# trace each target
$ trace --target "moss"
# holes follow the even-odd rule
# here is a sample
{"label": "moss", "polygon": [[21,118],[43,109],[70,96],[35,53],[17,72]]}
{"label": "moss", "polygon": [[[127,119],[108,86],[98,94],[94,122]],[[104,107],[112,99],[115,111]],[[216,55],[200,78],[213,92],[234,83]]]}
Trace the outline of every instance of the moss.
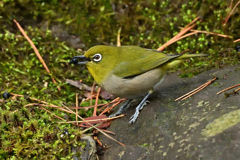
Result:
{"label": "moss", "polygon": [[[25,107],[20,109],[20,110],[13,112],[9,110],[4,110],[0,109],[0,116],[1,132],[0,145],[1,143],[0,152],[0,159],[4,159],[16,157],[20,157],[24,159],[46,159],[44,158],[52,159],[54,156],[57,160],[63,157],[69,157],[71,159],[72,154],[71,151],[71,146],[75,145],[85,146],[80,140],[82,135],[80,130],[69,125],[59,125],[55,120],[53,121],[48,119],[48,121],[44,120],[44,116],[37,115],[37,113],[33,112],[28,112]],[[64,130],[68,130],[68,133],[64,132]]]}
{"label": "moss", "polygon": [[202,135],[207,137],[211,137],[223,132],[224,131],[227,129],[240,122],[240,110],[236,110],[225,114],[218,118],[214,120],[212,121],[214,122],[209,123],[202,132]]}
{"label": "moss", "polygon": [[[57,125],[54,118],[37,107],[25,108],[24,105],[33,102],[26,97],[30,96],[49,102],[56,104],[64,103],[69,106],[75,106],[75,93],[80,92],[73,87],[65,83],[65,78],[77,80],[82,79],[86,83],[90,84],[94,81],[84,67],[74,67],[68,64],[71,57],[81,54],[90,47],[98,44],[115,45],[119,28],[121,28],[121,39],[122,45],[135,45],[147,48],[155,49],[165,43],[180,31],[179,27],[184,27],[196,17],[200,16],[202,20],[195,28],[199,30],[205,30],[229,35],[233,38],[225,38],[217,36],[202,34],[195,35],[181,40],[164,49],[166,53],[173,54],[179,53],[189,48],[191,53],[208,53],[209,57],[193,59],[187,61],[180,67],[173,69],[182,71],[181,77],[190,77],[209,69],[214,68],[219,68],[228,65],[232,65],[239,63],[240,55],[235,47],[239,45],[239,42],[235,44],[232,41],[239,38],[240,19],[239,10],[234,11],[226,26],[222,24],[228,12],[229,1],[199,1],[195,0],[190,2],[180,1],[171,1],[167,0],[161,1],[155,0],[151,1],[135,0],[136,1],[124,0],[120,1],[114,0],[109,1],[105,0],[94,1],[92,0],[81,1],[75,0],[70,1],[64,0],[59,1],[53,0],[48,1],[44,0],[4,0],[0,2],[0,75],[0,93],[11,92],[26,95],[25,98],[19,98],[1,103],[1,133],[1,143],[1,155],[5,158],[13,158],[23,154],[28,160],[40,155],[35,151],[31,150],[33,154],[24,151],[24,147],[30,150],[28,144],[14,148],[19,142],[14,141],[14,136],[20,137],[21,142],[25,142],[26,138],[32,139],[31,145],[37,144],[44,147],[38,151],[41,153],[50,153],[51,147],[56,149],[59,145],[64,147],[59,151],[53,151],[54,156],[50,157],[54,159],[64,153],[68,154],[68,148],[64,148],[66,141],[59,137],[65,128],[70,132],[71,128],[76,129],[69,125]],[[44,60],[47,64],[51,72],[50,76],[45,70],[29,44],[16,27],[12,19],[16,19],[22,26],[38,49]],[[92,115],[92,109],[86,111],[79,111],[80,115],[84,117]],[[55,114],[63,117],[65,113],[50,109]],[[75,133],[68,142],[79,137]],[[55,84],[51,81],[51,76],[55,78],[58,84]],[[52,147],[47,141],[54,142]],[[61,86],[61,93],[56,89]],[[69,119],[74,119],[74,116],[69,116]],[[163,155],[168,154],[164,151]]]}

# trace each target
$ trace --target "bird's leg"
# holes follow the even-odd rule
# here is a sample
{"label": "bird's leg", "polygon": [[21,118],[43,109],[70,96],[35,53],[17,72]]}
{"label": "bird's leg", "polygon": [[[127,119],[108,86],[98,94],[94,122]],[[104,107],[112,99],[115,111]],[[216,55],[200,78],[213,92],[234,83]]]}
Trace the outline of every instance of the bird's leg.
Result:
{"label": "bird's leg", "polygon": [[132,100],[133,99],[128,99],[130,100],[126,100],[123,104],[122,106],[121,104],[121,106],[116,113],[110,115],[109,118],[114,117],[119,115],[128,108],[129,108],[130,104],[131,106]]}
{"label": "bird's leg", "polygon": [[139,114],[141,109],[146,105],[146,101],[147,99],[153,91],[151,91],[153,90],[149,91],[147,95],[143,98],[139,105],[137,106],[135,110],[136,110],[133,116],[131,116],[130,120],[131,119],[129,122],[131,124],[135,122],[138,117]]}

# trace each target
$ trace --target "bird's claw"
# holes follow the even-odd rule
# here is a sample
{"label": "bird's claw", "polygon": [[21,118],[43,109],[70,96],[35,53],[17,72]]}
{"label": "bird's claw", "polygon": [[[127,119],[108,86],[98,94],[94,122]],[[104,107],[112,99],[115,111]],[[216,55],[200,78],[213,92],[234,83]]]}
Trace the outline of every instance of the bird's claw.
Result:
{"label": "bird's claw", "polygon": [[110,118],[120,115],[118,114],[114,113],[116,114],[112,114],[107,117]]}
{"label": "bird's claw", "polygon": [[133,124],[137,119],[139,114],[139,110],[136,110],[134,114],[135,115],[132,115],[130,119],[129,124]]}
{"label": "bird's claw", "polygon": [[140,108],[139,110],[141,111],[143,108],[145,106],[149,103],[151,102],[148,100],[146,100]]}
{"label": "bird's claw", "polygon": [[111,118],[119,115],[131,105],[132,101],[131,99],[126,101],[125,101],[123,105],[121,106],[117,112],[108,116],[108,118]]}
{"label": "bird's claw", "polygon": [[134,114],[134,115],[131,116],[129,123],[130,124],[134,123],[137,119],[140,112],[143,108],[145,105],[148,105],[146,104],[150,102],[147,100],[143,100],[136,108],[136,110]]}

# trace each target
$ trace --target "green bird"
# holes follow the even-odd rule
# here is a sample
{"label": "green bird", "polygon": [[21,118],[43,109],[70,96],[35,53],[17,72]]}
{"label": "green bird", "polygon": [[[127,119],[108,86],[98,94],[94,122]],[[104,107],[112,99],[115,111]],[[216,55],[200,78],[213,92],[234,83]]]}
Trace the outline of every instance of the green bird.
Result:
{"label": "green bird", "polygon": [[116,113],[109,117],[115,116],[120,114],[129,107],[133,99],[143,98],[137,107],[135,113],[130,119],[129,123],[134,123],[138,116],[140,111],[145,105],[147,99],[152,92],[159,86],[163,79],[169,69],[173,68],[178,65],[186,59],[194,57],[203,56],[208,56],[205,54],[191,54],[169,55],[163,53],[159,51],[148,49],[143,48],[135,46],[119,46],[121,47],[99,45],[91,48],[83,55],[73,57],[70,63],[79,64],[85,64],[91,74],[98,85],[102,87],[108,92],[115,96],[128,99],[119,109]]}

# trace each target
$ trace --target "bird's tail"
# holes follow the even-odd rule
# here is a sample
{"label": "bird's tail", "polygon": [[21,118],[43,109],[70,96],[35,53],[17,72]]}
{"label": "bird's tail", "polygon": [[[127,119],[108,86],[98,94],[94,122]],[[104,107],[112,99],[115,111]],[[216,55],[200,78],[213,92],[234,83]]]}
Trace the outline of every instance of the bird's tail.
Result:
{"label": "bird's tail", "polygon": [[208,56],[208,54],[184,54],[182,55],[181,55],[175,58],[169,63],[167,63],[167,67],[168,69],[173,68],[181,63],[186,59],[193,58],[193,57],[197,57]]}
{"label": "bird's tail", "polygon": [[195,57],[208,56],[210,55],[207,54],[184,54],[180,56],[175,59],[176,60],[181,60],[190,58]]}

